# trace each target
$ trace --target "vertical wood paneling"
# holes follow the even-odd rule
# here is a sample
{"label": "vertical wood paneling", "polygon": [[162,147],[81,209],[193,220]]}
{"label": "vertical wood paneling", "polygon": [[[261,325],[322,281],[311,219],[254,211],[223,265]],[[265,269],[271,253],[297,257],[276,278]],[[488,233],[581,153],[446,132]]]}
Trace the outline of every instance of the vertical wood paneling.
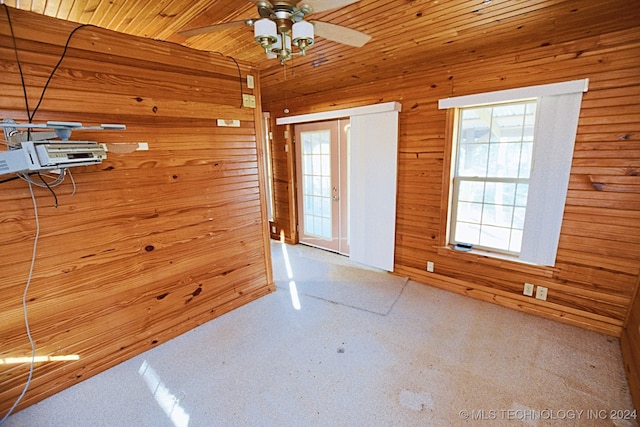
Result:
{"label": "vertical wood paneling", "polygon": [[[76,361],[36,363],[32,384],[19,408],[31,404],[273,290],[265,210],[262,200],[263,175],[259,143],[261,110],[240,108],[241,84],[243,93],[253,93],[244,83],[246,74],[256,74],[254,68],[223,57],[161,42],[140,39],[88,26],[77,31],[33,121],[79,121],[86,124],[125,123],[128,129],[123,132],[74,132],[71,138],[115,142],[147,142],[150,150],[121,155],[111,152],[101,165],[71,169],[76,183],[75,196],[69,179],[53,189],[59,198],[57,209],[49,190],[36,188],[40,229],[34,273],[28,294],[29,321],[38,356],[78,356]],[[0,414],[4,414],[20,394],[28,377],[29,362],[6,362],[11,358],[30,360],[31,352],[25,332],[21,300],[27,279],[35,233],[34,212],[27,184],[20,180],[0,183]],[[10,9],[31,110],[34,105],[75,24]],[[0,93],[0,116],[25,121],[24,100],[7,20],[3,6],[0,10]],[[238,128],[216,127],[217,118],[241,120]]]}

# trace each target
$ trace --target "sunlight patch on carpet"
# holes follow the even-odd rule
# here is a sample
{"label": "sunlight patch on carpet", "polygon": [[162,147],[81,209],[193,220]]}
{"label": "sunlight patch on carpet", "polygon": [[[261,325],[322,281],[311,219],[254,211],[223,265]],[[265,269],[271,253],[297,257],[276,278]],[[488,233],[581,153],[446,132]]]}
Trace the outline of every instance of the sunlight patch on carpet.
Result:
{"label": "sunlight patch on carpet", "polygon": [[302,245],[288,246],[290,272],[286,265],[279,247],[283,243],[272,243],[273,274],[276,285],[281,288],[289,290],[289,280],[294,279],[300,296],[313,297],[383,315],[388,314],[404,288],[408,279],[404,277],[395,276],[390,273],[358,265],[344,256],[313,248]]}

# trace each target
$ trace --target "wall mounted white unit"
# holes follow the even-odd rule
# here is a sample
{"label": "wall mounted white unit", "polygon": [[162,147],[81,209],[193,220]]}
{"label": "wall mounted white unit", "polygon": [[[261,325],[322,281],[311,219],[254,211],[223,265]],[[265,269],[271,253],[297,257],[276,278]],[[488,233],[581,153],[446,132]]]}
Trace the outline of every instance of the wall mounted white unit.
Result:
{"label": "wall mounted white unit", "polygon": [[103,146],[95,142],[77,141],[51,142],[39,142],[27,141],[20,143],[21,148],[0,153],[0,174],[27,172],[35,172],[59,169],[76,166],[83,166],[101,163],[106,157],[106,152]]}

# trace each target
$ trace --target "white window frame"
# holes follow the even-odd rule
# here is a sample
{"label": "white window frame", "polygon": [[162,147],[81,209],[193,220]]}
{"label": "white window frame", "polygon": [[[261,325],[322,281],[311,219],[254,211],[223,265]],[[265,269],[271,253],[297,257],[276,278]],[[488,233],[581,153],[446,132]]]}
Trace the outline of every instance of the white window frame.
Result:
{"label": "white window frame", "polygon": [[[472,107],[456,108],[455,112],[456,116],[456,128],[453,134],[452,162],[452,197],[450,200],[451,220],[449,224],[450,229],[449,244],[455,244],[453,237],[456,232],[456,220],[458,216],[459,193],[461,182],[500,183],[515,184],[529,184],[529,178],[515,177],[500,177],[492,176],[482,177],[460,176],[459,165],[460,167],[460,147],[459,143],[460,135],[460,120],[463,110],[476,108],[479,106],[470,106]],[[484,250],[505,254],[512,256],[518,256],[520,252],[492,247],[479,245],[474,247]],[[500,103],[486,105],[483,107],[498,107],[516,104],[537,103],[537,99],[528,99],[514,102]],[[513,225],[509,227],[512,233],[514,228]],[[491,203],[482,202],[483,206]],[[513,204],[514,210],[517,205]],[[522,114],[526,114],[525,110]]]}
{"label": "white window frame", "polygon": [[[529,189],[521,251],[519,255],[512,258],[517,261],[544,266],[553,266],[555,263],[564,209],[582,96],[588,89],[588,79],[572,81],[449,98],[440,100],[439,109],[460,108],[516,101],[537,98],[538,102],[536,117],[531,175],[529,179]],[[453,190],[452,173],[456,165],[452,160],[450,172],[449,195]],[[448,215],[447,233],[450,232],[452,215]],[[454,142],[451,156],[457,148]],[[448,213],[452,212],[450,202]]]}

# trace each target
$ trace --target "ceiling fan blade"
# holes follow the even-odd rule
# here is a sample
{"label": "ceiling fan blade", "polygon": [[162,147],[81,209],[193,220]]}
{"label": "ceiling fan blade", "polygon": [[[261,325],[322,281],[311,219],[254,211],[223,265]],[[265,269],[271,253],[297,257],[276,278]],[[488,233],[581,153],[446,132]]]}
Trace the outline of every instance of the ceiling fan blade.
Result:
{"label": "ceiling fan blade", "polygon": [[341,26],[320,21],[309,21],[315,26],[315,34],[326,39],[354,47],[361,47],[371,39],[371,36],[356,30]]}
{"label": "ceiling fan blade", "polygon": [[312,9],[313,13],[321,12],[342,7],[343,7],[356,2],[360,0],[303,0],[298,3],[296,7],[302,10],[304,5],[309,5]]}
{"label": "ceiling fan blade", "polygon": [[221,31],[242,26],[252,26],[254,21],[253,19],[245,19],[247,20],[235,21],[229,22],[209,25],[181,31],[177,33],[186,37],[190,37],[203,34]]}

